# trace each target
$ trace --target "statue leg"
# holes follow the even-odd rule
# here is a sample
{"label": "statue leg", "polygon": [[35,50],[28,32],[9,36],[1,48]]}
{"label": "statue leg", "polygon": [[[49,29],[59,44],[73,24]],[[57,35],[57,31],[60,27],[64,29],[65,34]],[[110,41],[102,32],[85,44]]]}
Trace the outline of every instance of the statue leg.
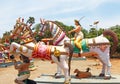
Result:
{"label": "statue leg", "polygon": [[111,70],[111,63],[109,58],[106,58],[106,72],[105,79],[110,79],[111,77],[111,73],[110,68]]}
{"label": "statue leg", "polygon": [[61,70],[60,66],[57,65],[57,72],[55,74],[55,78],[60,78],[62,73],[62,68]]}
{"label": "statue leg", "polygon": [[26,47],[14,42],[12,42],[12,44],[10,46],[10,54],[12,55],[16,55],[16,53],[22,54],[28,57],[31,57],[32,53],[32,50],[31,50]]}
{"label": "statue leg", "polygon": [[102,69],[100,75],[99,73],[99,77],[104,77],[105,75],[106,66],[105,63],[100,60],[102,64]]}
{"label": "statue leg", "polygon": [[102,75],[106,78],[103,79],[110,79],[111,77],[111,70],[110,72],[111,64],[110,59],[106,58],[104,61],[102,71],[101,73],[105,73]]}
{"label": "statue leg", "polygon": [[104,58],[105,56],[104,61],[104,62],[106,66],[106,72],[105,79],[110,79],[111,77],[111,73],[110,69],[112,65],[111,66],[110,57],[110,46],[108,46],[104,53]]}
{"label": "statue leg", "polygon": [[81,38],[77,38],[74,42],[77,47],[81,50],[82,49],[81,44],[82,43],[80,43],[82,39]]}
{"label": "statue leg", "polygon": [[106,47],[106,49],[103,53],[101,50],[100,54],[99,58],[100,56],[100,61],[101,61],[103,65],[102,72],[100,73],[104,73],[105,77],[105,79],[110,79],[111,77],[111,72],[110,71],[111,65],[109,53],[109,45],[107,49]]}
{"label": "statue leg", "polygon": [[52,55],[52,58],[54,62],[58,64],[59,67],[63,70],[65,78],[65,82],[68,81],[66,82],[70,82],[70,78],[68,70],[68,68],[69,70],[68,65],[66,61],[66,55],[61,55],[60,58],[60,63],[54,55]]}
{"label": "statue leg", "polygon": [[[62,70],[60,66],[57,65],[57,72],[55,74],[55,78],[60,78],[62,74]],[[66,55],[65,60],[67,60],[67,56]]]}
{"label": "statue leg", "polygon": [[16,48],[17,50],[20,46],[18,43],[12,42],[10,46],[10,53],[13,54],[16,52]]}

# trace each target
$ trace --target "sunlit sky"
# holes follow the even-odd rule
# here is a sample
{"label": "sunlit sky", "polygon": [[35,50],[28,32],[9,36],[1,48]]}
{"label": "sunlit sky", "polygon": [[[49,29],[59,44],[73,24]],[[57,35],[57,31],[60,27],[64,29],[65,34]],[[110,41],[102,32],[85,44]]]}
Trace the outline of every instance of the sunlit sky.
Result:
{"label": "sunlit sky", "polygon": [[42,18],[46,19],[47,20],[56,20],[60,21],[69,26],[72,25],[74,26],[74,19],[78,19],[78,21],[81,17],[85,16],[80,22],[83,28],[87,29],[87,30],[91,29],[89,25],[93,25],[94,21],[99,21],[98,28],[108,28],[112,26],[119,25],[120,25],[120,0],[1,0],[0,3],[0,36],[1,38],[4,32],[12,30],[17,18],[20,17],[26,18],[24,19],[27,20],[30,16],[35,18],[35,22],[36,24],[40,22],[39,19]]}

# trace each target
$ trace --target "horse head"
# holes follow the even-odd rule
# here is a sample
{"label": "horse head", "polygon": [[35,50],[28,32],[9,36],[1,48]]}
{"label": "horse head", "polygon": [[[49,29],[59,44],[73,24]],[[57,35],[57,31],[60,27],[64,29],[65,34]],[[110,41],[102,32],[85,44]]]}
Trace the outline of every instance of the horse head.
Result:
{"label": "horse head", "polygon": [[49,29],[49,25],[47,20],[40,18],[40,31],[39,32],[40,36],[43,36],[44,35],[46,30]]}
{"label": "horse head", "polygon": [[[47,33],[47,37],[44,39],[42,39],[46,41],[47,40],[47,41],[51,41],[51,38],[53,43],[52,43],[53,45],[63,45],[64,40],[68,40],[69,39],[66,35],[66,33],[64,31],[63,28],[56,21],[51,21],[51,20],[44,20],[44,19],[40,19],[40,35],[46,34]],[[49,39],[46,39],[46,38],[50,38],[50,40]],[[50,35],[48,35],[49,33]],[[49,32],[50,32],[50,33]]]}
{"label": "horse head", "polygon": [[16,39],[20,39],[20,43],[23,44],[29,43],[30,42],[35,41],[33,37],[33,33],[30,27],[33,25],[31,24],[24,23],[24,18],[20,19],[22,18],[19,18],[16,20],[16,24],[14,26],[14,30],[12,31],[11,38]]}

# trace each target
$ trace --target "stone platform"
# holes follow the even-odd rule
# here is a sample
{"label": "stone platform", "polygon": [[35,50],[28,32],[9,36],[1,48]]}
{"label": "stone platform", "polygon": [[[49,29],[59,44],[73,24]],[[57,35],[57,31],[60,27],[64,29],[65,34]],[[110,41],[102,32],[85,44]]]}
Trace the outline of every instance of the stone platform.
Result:
{"label": "stone platform", "polygon": [[[110,84],[108,83],[116,84],[114,83],[120,84],[120,75],[116,75],[112,76],[113,77],[109,80],[104,80],[104,78],[102,77],[95,76],[88,78],[78,79],[74,78],[76,77],[72,75],[71,78],[71,84],[84,84],[84,83],[88,84],[92,84],[95,83],[93,84],[99,83],[99,84],[101,83],[106,84],[104,83]],[[36,80],[37,84],[63,84],[64,80],[64,76],[60,77],[62,78],[56,79],[55,79],[53,75],[49,75],[43,74],[38,78],[34,79],[35,82]]]}

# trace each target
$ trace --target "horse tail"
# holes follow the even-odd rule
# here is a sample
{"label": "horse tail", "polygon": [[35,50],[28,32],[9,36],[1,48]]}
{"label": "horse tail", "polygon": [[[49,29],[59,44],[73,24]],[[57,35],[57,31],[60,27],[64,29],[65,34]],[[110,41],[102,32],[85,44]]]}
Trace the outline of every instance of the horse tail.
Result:
{"label": "horse tail", "polygon": [[111,36],[113,41],[113,45],[111,49],[110,55],[112,55],[116,50],[118,43],[118,38],[116,33],[111,30],[106,30],[103,32],[103,36]]}
{"label": "horse tail", "polygon": [[68,72],[69,70],[69,75],[70,75],[71,63],[73,52],[73,48],[72,44],[65,42],[64,41],[64,46],[69,48],[69,54],[68,65],[69,69]]}

